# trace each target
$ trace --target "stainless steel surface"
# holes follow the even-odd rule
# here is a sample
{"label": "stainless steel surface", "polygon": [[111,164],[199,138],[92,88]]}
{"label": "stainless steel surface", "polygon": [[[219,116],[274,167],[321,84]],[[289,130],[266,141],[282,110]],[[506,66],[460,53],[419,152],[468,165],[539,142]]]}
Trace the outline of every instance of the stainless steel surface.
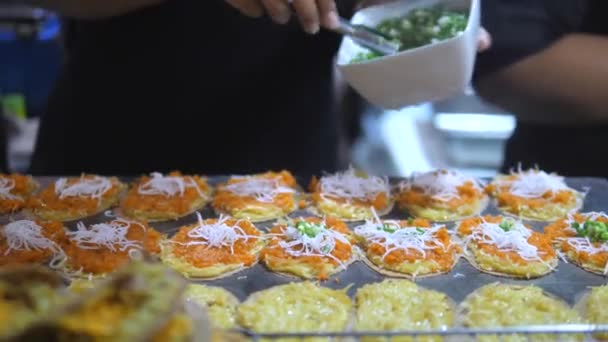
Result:
{"label": "stainless steel surface", "polygon": [[[495,282],[523,285],[536,285],[573,305],[588,287],[606,284],[608,278],[587,272],[574,265],[560,260],[557,270],[549,275],[537,279],[527,280],[517,280],[499,277],[479,272],[462,258],[454,269],[448,274],[416,280],[417,284],[427,288],[443,292],[450,296],[458,304],[469,294],[483,285]],[[197,280],[192,282],[224,287],[242,300],[252,293],[273,286],[301,280],[269,272],[264,266],[259,264],[251,268],[226,278],[212,281],[203,281]],[[467,338],[478,335],[489,334],[508,334],[524,332],[530,334],[549,333],[560,334],[576,332],[608,331],[608,326],[579,325],[571,326],[552,326],[494,329],[485,330],[461,328],[430,332],[401,332],[383,333],[379,332],[348,334],[346,335],[358,337],[375,335],[386,336],[409,335],[415,336],[432,335],[452,335]],[[366,284],[382,281],[386,277],[377,273],[368,267],[362,262],[357,261],[346,270],[319,284],[323,286],[339,289],[352,285],[348,291],[349,296],[353,297],[358,288]],[[584,178],[568,179],[569,185],[580,190],[588,189],[583,211],[608,211],[608,181],[602,179]],[[171,235],[182,225],[196,222],[195,216],[191,215],[177,221],[152,224],[157,230]],[[101,214],[84,220],[86,224],[110,219],[107,215]],[[406,213],[395,210],[386,218],[408,218]],[[260,335],[249,333],[254,339],[266,336],[270,338],[292,336],[283,334],[279,335]],[[540,232],[545,224],[538,222],[525,222]],[[208,206],[201,213],[205,217],[216,216]],[[264,231],[272,226],[272,221],[256,225]],[[490,206],[483,214],[498,214],[497,208]],[[48,184],[54,178],[45,177],[37,179],[43,185]],[[295,217],[312,215],[304,210],[290,215]],[[226,177],[212,177],[210,181],[213,184],[226,179]],[[344,336],[344,334],[322,334],[322,336]],[[454,228],[454,223],[447,223],[449,229]],[[299,334],[295,336],[316,336],[318,335]],[[76,223],[72,222],[66,225],[73,228]],[[10,218],[5,216],[1,220],[5,222]],[[350,223],[351,228],[358,223]],[[131,178],[124,178],[125,182]],[[18,218],[17,214],[12,218]]]}
{"label": "stainless steel surface", "polygon": [[347,19],[340,18],[338,27],[334,31],[351,38],[360,45],[383,55],[389,55],[397,53],[400,48],[400,44],[391,41],[383,34],[371,28],[362,25],[352,24]]}

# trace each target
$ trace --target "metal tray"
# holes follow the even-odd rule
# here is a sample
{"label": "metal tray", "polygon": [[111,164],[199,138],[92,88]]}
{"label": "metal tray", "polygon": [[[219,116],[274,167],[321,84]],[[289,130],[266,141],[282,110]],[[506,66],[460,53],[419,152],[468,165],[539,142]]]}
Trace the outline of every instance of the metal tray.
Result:
{"label": "metal tray", "polygon": [[[540,278],[529,280],[517,280],[495,276],[479,272],[462,258],[449,274],[415,280],[417,284],[427,288],[443,292],[459,304],[469,294],[484,285],[495,282],[523,285],[535,285],[573,305],[589,286],[599,286],[607,283],[608,278],[585,271],[574,265],[560,260],[557,271]],[[295,278],[279,275],[269,271],[262,265],[258,264],[253,267],[226,278],[210,281],[193,280],[192,282],[224,287],[242,300],[254,292],[299,280]],[[349,266],[346,270],[333,276],[328,280],[319,283],[323,286],[338,289],[351,285],[347,294],[352,297],[360,287],[366,284],[382,281],[386,277],[372,270],[361,261],[357,261]],[[608,180],[595,178],[568,178],[567,183],[572,187],[581,191],[588,191],[582,211],[608,211]],[[443,335],[472,336],[483,333],[509,334],[515,332],[539,333],[544,332],[562,333],[573,332],[608,331],[608,326],[598,326],[579,325],[575,326],[553,326],[488,330],[450,329],[446,331],[433,333]],[[180,226],[197,222],[193,214],[175,221],[150,224],[161,232],[172,235]],[[88,224],[111,219],[106,213],[82,220]],[[395,209],[385,218],[406,218],[410,216],[406,213]],[[380,333],[380,336],[413,335],[427,335],[432,333],[404,332],[405,333]],[[546,223],[541,222],[525,221],[535,230],[542,231]],[[36,179],[43,187],[56,179],[51,177],[41,177]],[[205,218],[218,216],[207,206],[201,213]],[[499,214],[497,208],[491,204],[482,214]],[[213,185],[225,180],[226,176],[210,177],[209,182]],[[291,217],[313,216],[305,210],[292,213]],[[265,222],[256,226],[265,232],[274,222]],[[282,334],[278,335],[264,335],[250,334],[253,338],[291,336]],[[67,222],[66,226],[73,228],[77,222]],[[451,230],[454,226],[454,222],[449,222],[446,226]],[[367,332],[348,336],[368,336]],[[11,218],[4,216],[0,220],[5,222]],[[395,183],[400,180],[394,177],[391,182]],[[350,228],[358,223],[349,223]],[[14,215],[11,219],[16,219],[20,215]],[[125,177],[124,182],[133,180]],[[300,184],[304,185],[307,180],[303,180]],[[342,334],[329,334],[334,337]],[[310,336],[297,334],[294,336]]]}

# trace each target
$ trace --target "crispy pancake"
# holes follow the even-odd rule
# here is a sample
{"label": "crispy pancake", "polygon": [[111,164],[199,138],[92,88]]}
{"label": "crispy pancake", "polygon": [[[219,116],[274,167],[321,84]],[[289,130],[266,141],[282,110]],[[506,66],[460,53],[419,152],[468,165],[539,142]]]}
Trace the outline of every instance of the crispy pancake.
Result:
{"label": "crispy pancake", "polygon": [[213,200],[213,207],[218,214],[225,214],[240,219],[247,219],[253,222],[261,222],[276,219],[287,215],[297,209],[300,196],[295,178],[287,171],[269,172],[248,176],[233,176],[225,183],[219,185]]}
{"label": "crispy pancake", "polygon": [[220,287],[210,286],[199,284],[189,284],[186,289],[185,296],[186,300],[192,301],[196,303],[207,310],[211,321],[215,327],[225,329],[231,329],[236,327],[236,312],[237,308],[240,303],[238,299],[230,292]]}
{"label": "crispy pancake", "polygon": [[238,220],[226,217],[205,220],[197,213],[199,219],[198,223],[180,228],[178,232],[170,239],[162,243],[162,250],[161,257],[164,263],[186,276],[190,278],[198,278],[213,279],[224,277],[257,264],[259,254],[264,245],[261,234],[251,222],[244,220]]}
{"label": "crispy pancake", "polygon": [[486,207],[489,200],[480,181],[472,177],[468,177],[455,171],[440,170],[431,172],[416,174],[399,184],[396,198],[400,208],[406,210],[414,216],[440,222],[462,219],[480,214]]}
{"label": "crispy pancake", "polygon": [[[356,322],[355,329],[361,331],[417,331],[446,329],[454,326],[456,306],[452,300],[445,294],[420,287],[414,283],[407,280],[387,280],[378,283],[368,284],[360,288],[355,296],[356,304]],[[418,337],[415,341],[441,341],[441,337],[430,336],[428,337]],[[378,341],[385,341],[385,337],[365,337],[361,340],[367,342]],[[395,341],[414,341],[414,338],[396,337]]]}
{"label": "crispy pancake", "polygon": [[324,176],[319,179],[313,178],[309,186],[309,190],[312,194],[312,200],[314,204],[310,211],[319,216],[326,216],[339,218],[346,221],[359,221],[373,218],[375,213],[381,216],[389,213],[392,209],[394,202],[391,196],[389,183],[387,178],[371,176],[358,172],[351,168],[349,170],[331,175]]}
{"label": "crispy pancake", "polygon": [[568,213],[576,211],[582,207],[585,195],[568,187],[564,181],[563,177],[538,170],[531,170],[523,171],[521,169],[517,172],[513,172],[509,175],[499,175],[485,190],[494,197],[497,207],[506,214],[525,219],[541,221],[553,221],[565,217]]}
{"label": "crispy pancake", "polygon": [[38,186],[31,176],[16,174],[0,174],[0,214],[7,214],[19,211],[25,207],[27,201],[37,188]]}
{"label": "crispy pancake", "polygon": [[[604,239],[599,236],[589,236],[593,225],[597,223],[608,224],[608,215],[602,212],[592,212],[588,213],[578,213],[570,214],[564,219],[555,222],[545,227],[545,232],[552,240],[556,247],[562,251],[570,261],[582,268],[590,272],[606,276],[608,273],[608,239]],[[575,228],[575,227],[581,231],[580,235]],[[587,229],[585,225],[589,226]]]}
{"label": "crispy pancake", "polygon": [[445,227],[441,225],[433,225],[425,219],[415,219],[403,221],[381,221],[377,219],[353,228],[366,257],[364,260],[371,268],[382,274],[389,276],[412,278],[437,275],[451,271],[458,261],[461,249]]}
{"label": "crispy pancake", "polygon": [[65,258],[61,245],[64,243],[66,238],[65,229],[61,222],[53,221],[40,221],[21,220],[14,221],[0,227],[0,266],[32,264],[40,264],[51,262],[52,266]]}
{"label": "crispy pancake", "polygon": [[351,318],[352,303],[344,290],[335,290],[319,286],[309,282],[303,282],[276,286],[253,294],[238,308],[237,313],[238,323],[243,327],[259,333],[284,332],[337,332],[344,331],[347,327]]}
{"label": "crispy pancake", "polygon": [[185,176],[178,172],[172,172],[165,176],[159,173],[153,173],[149,176],[143,176],[135,182],[121,203],[120,212],[130,218],[151,222],[173,220],[193,213],[203,208],[210,201],[212,189],[207,183],[206,179],[198,176]]}
{"label": "crispy pancake", "polygon": [[93,175],[82,175],[81,177],[65,178],[61,178],[44,189],[39,193],[29,199],[26,207],[27,212],[43,220],[63,221],[71,221],[95,215],[104,211],[117,204],[119,198],[127,187],[115,177],[110,178]]}
{"label": "crispy pancake", "polygon": [[345,223],[337,219],[332,218],[322,219],[312,217],[293,220],[275,225],[268,234],[269,240],[268,244],[262,251],[261,257],[265,265],[272,271],[308,279],[318,279],[325,280],[331,275],[343,270],[356,259],[357,254],[352,245],[354,238]]}
{"label": "crispy pancake", "polygon": [[[524,286],[493,283],[480,288],[471,294],[460,304],[458,315],[461,325],[470,328],[492,328],[529,325],[575,324],[582,322],[578,314],[567,305],[564,301],[544,292],[542,288],[534,286]],[[500,339],[506,341],[546,341],[553,340],[556,336],[536,335],[531,336],[509,335]],[[496,336],[482,336],[479,341],[497,341]],[[582,336],[568,336],[567,340],[582,340]]]}
{"label": "crispy pancake", "polygon": [[542,276],[551,272],[558,266],[557,252],[552,247],[550,237],[534,231],[527,227],[521,222],[514,219],[497,216],[487,216],[466,219],[460,222],[457,227],[457,233],[463,240],[465,258],[476,268],[483,272],[495,275],[516,278],[524,278],[528,279]]}
{"label": "crispy pancake", "polygon": [[154,255],[161,253],[159,244],[163,236],[153,228],[144,223],[118,218],[110,222],[96,224],[86,227],[82,222],[78,223],[77,230],[67,233],[69,238],[62,247],[67,257],[63,270],[68,276],[73,277],[104,276],[115,271],[133,259],[139,259],[143,253]]}

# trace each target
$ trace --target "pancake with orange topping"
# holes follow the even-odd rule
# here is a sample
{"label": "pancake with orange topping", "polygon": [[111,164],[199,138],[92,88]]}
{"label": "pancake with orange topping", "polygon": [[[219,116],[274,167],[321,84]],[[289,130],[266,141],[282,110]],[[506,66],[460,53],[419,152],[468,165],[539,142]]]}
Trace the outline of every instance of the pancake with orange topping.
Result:
{"label": "pancake with orange topping", "polygon": [[400,277],[413,278],[437,275],[451,271],[458,261],[461,248],[448,231],[444,225],[433,225],[425,219],[413,219],[401,221],[391,220],[382,221],[376,218],[354,228],[354,232],[366,256],[364,260],[371,268],[384,275]]}
{"label": "pancake with orange topping", "polygon": [[54,266],[66,258],[60,246],[66,240],[66,232],[62,223],[55,221],[42,222],[44,221],[19,220],[8,223],[0,228],[0,267],[16,265],[35,264],[42,264],[49,263]]}
{"label": "pancake with orange topping", "polygon": [[299,197],[297,183],[292,174],[287,171],[271,172],[248,176],[233,176],[225,183],[218,186],[213,202],[213,207],[218,214],[226,214],[239,219],[247,219],[253,222],[263,222],[285,216],[297,209]]}
{"label": "pancake with orange topping", "polygon": [[212,188],[208,184],[206,179],[198,176],[185,176],[178,172],[172,172],[167,175],[159,173],[153,173],[149,176],[144,176],[138,179],[129,191],[121,204],[121,210],[124,215],[131,218],[149,222],[173,220],[191,214],[205,206],[210,201]]}
{"label": "pancake with orange topping", "polygon": [[32,214],[44,220],[67,221],[75,220],[94,215],[104,211],[117,204],[120,196],[127,187],[115,177],[110,178],[94,175],[83,175],[79,177],[67,178],[59,178],[39,193],[28,200],[26,208]]}
{"label": "pancake with orange topping", "polygon": [[189,278],[203,278],[208,279],[224,277],[252,266],[257,263],[259,254],[264,245],[261,234],[251,222],[222,216],[218,219],[210,219],[204,220],[197,212],[198,222],[188,226],[181,227],[171,239],[163,241],[161,257],[164,263]]}
{"label": "pancake with orange topping", "polygon": [[549,225],[545,228],[545,232],[552,240],[557,248],[559,248],[573,263],[590,272],[606,276],[608,273],[608,215],[603,212],[590,212],[586,213],[578,213],[570,214],[565,218]]}
{"label": "pancake with orange topping", "polygon": [[317,216],[325,216],[336,217],[346,221],[359,221],[373,218],[375,212],[381,216],[389,213],[392,209],[394,203],[391,197],[389,181],[386,177],[380,177],[368,175],[351,168],[346,171],[324,176],[319,179],[313,178],[308,189],[312,194],[312,199],[314,203],[312,210]]}
{"label": "pancake with orange topping", "polygon": [[567,186],[563,177],[553,173],[550,174],[540,170],[532,169],[525,171],[520,169],[516,172],[512,171],[510,175],[500,175],[488,185],[486,191],[494,197],[498,208],[506,214],[526,219],[542,221],[554,221],[564,217],[569,213],[581,209],[584,198],[583,194]]}
{"label": "pancake with orange topping", "polygon": [[356,254],[353,247],[354,237],[344,222],[338,219],[332,218],[322,219],[312,217],[289,220],[284,223],[279,223],[272,228],[268,234],[269,241],[267,245],[262,251],[261,257],[266,266],[271,270],[282,274],[291,275],[307,279],[313,279],[326,280],[330,276],[343,270],[355,260]]}
{"label": "pancake with orange topping", "polygon": [[414,174],[409,178],[398,185],[397,202],[400,208],[406,210],[414,216],[435,221],[451,221],[480,214],[485,208],[489,201],[481,182],[473,177],[469,177],[455,171],[443,170],[439,170],[431,172]]}
{"label": "pancake with orange topping", "polygon": [[33,194],[37,187],[37,183],[31,178],[33,177],[17,174],[0,174],[0,214],[9,214],[20,210],[25,207],[27,199]]}
{"label": "pancake with orange topping", "polygon": [[456,232],[463,239],[464,255],[473,266],[483,272],[506,277],[530,279],[543,276],[555,270],[558,263],[557,254],[553,247],[549,236],[532,230],[520,221],[510,217],[496,216],[486,216],[466,219],[457,224]]}
{"label": "pancake with orange topping", "polygon": [[67,232],[68,238],[62,247],[67,257],[64,267],[65,273],[73,277],[104,276],[115,271],[133,259],[139,259],[144,254],[156,255],[160,253],[160,241],[164,236],[146,224],[121,218],[117,218],[109,222],[94,224],[87,227],[82,222],[78,222],[76,231]]}

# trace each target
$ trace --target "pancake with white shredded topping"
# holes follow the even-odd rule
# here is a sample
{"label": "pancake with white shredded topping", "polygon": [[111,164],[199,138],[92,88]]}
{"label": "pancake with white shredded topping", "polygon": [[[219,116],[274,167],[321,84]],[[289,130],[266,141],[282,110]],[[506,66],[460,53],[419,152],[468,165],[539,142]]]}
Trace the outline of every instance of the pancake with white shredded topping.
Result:
{"label": "pancake with white shredded topping", "polygon": [[564,219],[560,220],[545,227],[545,233],[551,238],[553,242],[559,250],[566,255],[568,259],[577,265],[590,272],[606,276],[608,273],[608,215],[603,212],[590,212],[586,213],[576,213],[570,214]]}
{"label": "pancake with white shredded topping", "polygon": [[480,214],[485,208],[489,201],[481,182],[473,177],[466,176],[456,171],[446,170],[438,170],[431,172],[414,174],[406,180],[400,183],[396,196],[399,207],[406,210],[414,216],[435,221],[446,221],[459,219]]}
{"label": "pancake with white shredded topping", "polygon": [[459,223],[456,229],[459,236],[463,239],[464,255],[471,264],[483,272],[507,277],[528,279],[542,276],[554,271],[558,263],[557,254],[552,246],[550,237],[546,235],[532,230],[520,221],[509,217],[495,216],[485,216],[466,219]]}
{"label": "pancake with white shredded topping", "polygon": [[516,171],[512,171],[510,175],[499,175],[485,190],[495,198],[497,207],[506,214],[528,219],[542,221],[554,221],[564,217],[569,213],[581,209],[584,198],[583,194],[567,186],[563,177],[540,170],[532,169],[524,171],[520,169]]}
{"label": "pancake with white shredded topping", "polygon": [[0,214],[7,214],[19,211],[25,207],[27,199],[33,194],[37,187],[36,182],[31,178],[33,177],[17,174],[0,174]]}
{"label": "pancake with white shredded topping", "polygon": [[0,227],[0,266],[32,264],[41,264],[49,262],[51,267],[65,259],[61,245],[66,238],[66,232],[62,223],[55,221],[45,221],[17,220]]}
{"label": "pancake with white shredded topping", "polygon": [[262,250],[262,259],[267,267],[273,271],[306,279],[315,279],[326,280],[329,276],[345,269],[356,257],[353,246],[354,238],[345,223],[335,218],[322,219],[312,217],[289,220],[284,223],[279,223],[272,228],[267,235],[269,239],[268,245]]}
{"label": "pancake with white shredded topping", "polygon": [[257,263],[259,253],[265,244],[261,234],[251,222],[246,220],[239,220],[223,216],[217,219],[210,219],[204,220],[197,212],[198,222],[194,224],[182,227],[178,231],[171,239],[164,241],[161,245],[162,250],[161,257],[164,263],[186,276],[192,278],[203,278],[208,279],[224,277],[252,266]]}
{"label": "pancake with white shredded topping", "polygon": [[79,219],[98,214],[117,204],[121,194],[127,187],[114,177],[105,177],[94,175],[83,175],[79,177],[67,178],[59,178],[39,193],[28,200],[27,206],[27,210],[37,217],[45,220],[70,221]]}
{"label": "pancake with white shredded topping", "polygon": [[121,218],[117,218],[113,221],[86,226],[80,221],[77,226],[77,230],[66,233],[69,238],[62,247],[67,257],[67,261],[63,267],[66,274],[74,277],[103,276],[116,270],[133,259],[141,258],[141,253],[159,254],[160,248],[159,243],[162,237],[160,233],[146,224]]}
{"label": "pancake with white shredded topping", "polygon": [[173,220],[190,214],[204,207],[211,200],[211,188],[207,183],[206,179],[195,175],[191,176],[183,175],[178,172],[172,172],[166,175],[159,173],[153,173],[149,176],[144,176],[138,179],[128,192],[121,204],[121,210],[124,215],[131,218],[151,222]]}
{"label": "pancake with white shredded topping", "polygon": [[379,273],[390,276],[412,278],[436,275],[451,271],[459,259],[460,247],[450,234],[444,225],[433,225],[425,219],[413,219],[401,221],[391,220],[382,221],[376,218],[354,228],[354,232],[361,245],[366,257],[365,262]]}
{"label": "pancake with white shredded topping", "polygon": [[358,221],[372,218],[374,215],[374,211],[381,216],[390,212],[394,203],[391,197],[390,188],[388,178],[368,175],[351,168],[346,171],[324,176],[319,179],[313,178],[308,190],[312,193],[312,199],[314,203],[313,212],[319,216],[329,216],[348,221]]}
{"label": "pancake with white shredded topping", "polygon": [[275,219],[289,214],[298,208],[299,193],[295,178],[287,171],[269,172],[247,176],[233,176],[225,183],[219,185],[213,200],[213,207],[218,214],[226,214],[241,219],[247,219],[253,222],[260,222]]}

